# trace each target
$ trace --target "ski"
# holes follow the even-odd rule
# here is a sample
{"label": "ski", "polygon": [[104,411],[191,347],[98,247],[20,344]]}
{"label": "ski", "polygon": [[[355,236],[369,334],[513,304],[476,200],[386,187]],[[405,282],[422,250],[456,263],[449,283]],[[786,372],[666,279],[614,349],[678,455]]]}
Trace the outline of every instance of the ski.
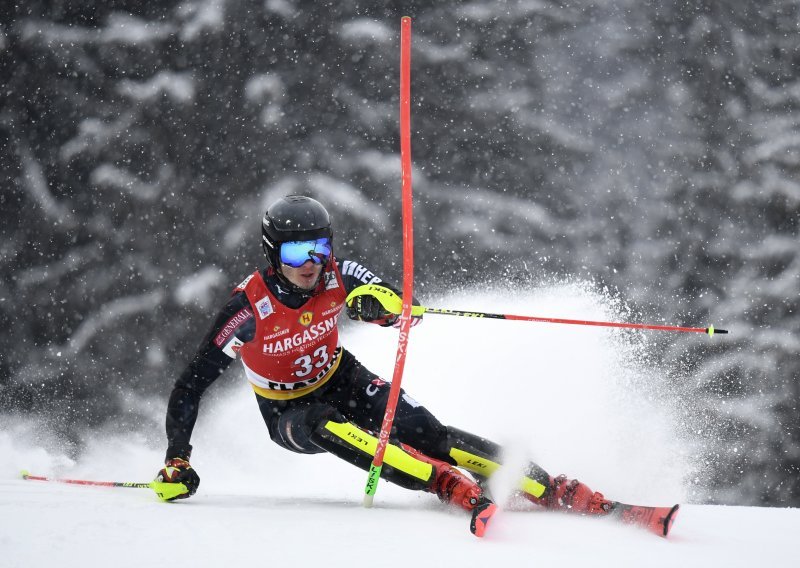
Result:
{"label": "ski", "polygon": [[679,510],[679,505],[677,504],[671,507],[655,507],[631,505],[612,501],[608,515],[619,520],[624,523],[641,527],[663,537],[667,537],[670,531]]}
{"label": "ski", "polygon": [[[599,516],[606,516],[624,523],[643,528],[659,536],[668,537],[680,507],[678,504],[671,507],[657,507],[633,505],[611,501],[606,513]],[[492,518],[499,509],[496,504],[489,500],[473,508],[470,526],[470,530],[476,537],[483,537]]]}
{"label": "ski", "polygon": [[498,510],[497,505],[489,500],[487,500],[476,506],[472,511],[472,516],[470,526],[470,531],[477,537],[483,537],[487,528],[488,524],[492,517]]}

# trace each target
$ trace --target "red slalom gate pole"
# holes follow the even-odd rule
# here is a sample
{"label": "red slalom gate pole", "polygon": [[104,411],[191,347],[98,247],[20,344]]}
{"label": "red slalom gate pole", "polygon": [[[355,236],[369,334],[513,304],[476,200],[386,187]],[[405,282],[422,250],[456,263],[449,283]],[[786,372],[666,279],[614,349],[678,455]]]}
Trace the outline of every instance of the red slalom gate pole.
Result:
{"label": "red slalom gate pole", "polygon": [[395,364],[392,381],[376,449],[369,473],[365,489],[364,506],[371,507],[377,487],[398,401],[404,367],[411,324],[413,288],[413,218],[411,169],[410,98],[411,18],[406,16],[401,19],[400,63],[400,124],[402,200],[403,250],[403,286],[402,309],[400,317],[400,330]]}

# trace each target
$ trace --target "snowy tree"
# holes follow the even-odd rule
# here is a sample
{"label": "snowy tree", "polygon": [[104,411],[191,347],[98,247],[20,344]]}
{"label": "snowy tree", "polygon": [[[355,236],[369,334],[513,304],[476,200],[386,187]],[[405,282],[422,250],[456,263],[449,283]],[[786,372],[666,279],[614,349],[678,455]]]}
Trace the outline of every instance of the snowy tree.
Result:
{"label": "snowy tree", "polygon": [[[0,404],[5,413],[33,412],[79,445],[82,426],[112,423],[160,431],[163,400],[220,303],[239,280],[260,264],[259,218],[270,201],[291,191],[305,191],[325,202],[333,214],[337,255],[363,259],[389,279],[400,280],[397,46],[399,16],[414,16],[412,109],[417,283],[421,294],[488,282],[534,282],[553,274],[590,279],[614,289],[642,318],[700,326],[713,323],[732,330],[730,336],[653,338],[652,353],[671,372],[657,395],[682,403],[686,426],[702,443],[696,458],[709,464],[700,496],[727,502],[796,503],[800,497],[797,479],[798,323],[798,104],[798,5],[784,0],[729,6],[711,2],[522,2],[419,3],[228,0],[71,2],[28,2],[0,7],[0,62],[4,90],[0,117],[2,191],[0,311],[6,327],[0,360]],[[152,413],[133,410],[132,399],[151,400]]]}

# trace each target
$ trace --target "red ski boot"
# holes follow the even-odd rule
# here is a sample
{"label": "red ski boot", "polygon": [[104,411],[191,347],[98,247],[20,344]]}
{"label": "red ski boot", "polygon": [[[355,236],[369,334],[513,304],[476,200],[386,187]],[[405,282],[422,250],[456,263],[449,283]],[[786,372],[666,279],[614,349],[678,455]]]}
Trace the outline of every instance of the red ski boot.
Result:
{"label": "red ski boot", "polygon": [[443,462],[437,463],[431,462],[436,468],[436,477],[431,487],[432,491],[436,493],[443,502],[456,504],[467,510],[472,512],[472,517],[470,527],[471,532],[478,537],[483,537],[490,519],[497,510],[497,506],[487,497],[483,493],[479,485],[472,479],[455,468]]}
{"label": "red ski boot", "polygon": [[558,510],[563,510],[576,513],[601,515],[609,513],[613,507],[613,502],[608,500],[599,492],[594,492],[587,486],[577,480],[569,480],[564,474],[554,478],[550,478],[549,486],[542,497],[537,498],[527,493],[522,493],[526,498],[535,503],[549,509]]}
{"label": "red ski boot", "polygon": [[472,512],[471,532],[480,538],[484,535],[488,522],[497,509],[496,505],[487,497],[483,493],[481,487],[470,477],[456,468],[445,462],[429,457],[410,447],[403,444],[402,448],[419,460],[430,464],[434,467],[435,473],[429,491],[436,494],[442,502],[457,505],[466,510]]}
{"label": "red ski boot", "polygon": [[550,478],[549,486],[541,497],[537,498],[527,492],[521,492],[524,497],[533,502],[549,509],[567,511],[580,514],[597,515],[607,515],[617,519],[624,523],[638,526],[646,529],[660,536],[667,537],[671,529],[679,509],[679,504],[672,507],[655,507],[631,505],[605,499],[601,493],[594,492],[584,484],[576,480],[569,480],[562,474],[554,479]]}
{"label": "red ski boot", "polygon": [[431,484],[428,489],[431,493],[436,493],[442,502],[455,504],[468,511],[472,511],[479,503],[484,495],[479,485],[471,478],[446,462],[430,457],[409,446],[403,444],[402,448],[416,459],[432,465],[435,471]]}

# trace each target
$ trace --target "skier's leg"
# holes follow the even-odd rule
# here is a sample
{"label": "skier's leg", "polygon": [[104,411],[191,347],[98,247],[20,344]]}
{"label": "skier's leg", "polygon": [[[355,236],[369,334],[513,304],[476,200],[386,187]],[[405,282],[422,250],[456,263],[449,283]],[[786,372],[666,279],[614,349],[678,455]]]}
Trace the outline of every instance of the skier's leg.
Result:
{"label": "skier's leg", "polygon": [[[263,416],[273,441],[288,450],[299,453],[311,454],[326,451],[366,471],[370,466],[376,450],[378,441],[376,437],[347,421],[335,408],[318,399],[286,401],[275,401],[256,396]],[[428,457],[412,449],[392,443],[387,446],[382,473],[383,478],[408,489],[435,492],[443,502],[456,504],[468,510],[472,509],[481,502],[481,489],[474,481],[445,462]]]}
{"label": "skier's leg", "polygon": [[[453,427],[442,425],[431,412],[408,395],[401,389],[397,405],[391,436],[408,449],[413,449],[432,459],[467,470],[480,480],[489,478],[501,465],[502,448],[490,440]],[[332,404],[349,420],[363,429],[373,432],[379,431],[391,385],[369,371],[345,350],[334,385],[325,389],[324,398]],[[554,478],[532,461],[526,468],[520,486],[521,495],[542,506],[581,512],[603,512],[607,502],[600,493],[594,493],[586,485],[562,476]]]}
{"label": "skier's leg", "polygon": [[309,424],[313,424],[317,415],[322,415],[330,408],[325,405],[312,405],[304,400],[276,400],[268,399],[256,394],[256,399],[263,418],[267,426],[272,441],[285,449],[297,453],[310,454],[325,452],[310,440],[311,433],[313,429]]}
{"label": "skier's leg", "polygon": [[[452,427],[446,427],[424,406],[416,401],[401,388],[391,434],[392,439],[409,446],[429,457],[467,470],[479,478],[488,478],[499,466],[501,447],[489,440]],[[391,384],[383,380],[359,363],[352,354],[345,350],[333,385],[323,387],[322,397],[341,412],[347,419],[365,430],[375,433],[379,431],[382,424],[384,410],[390,393]],[[539,477],[546,480],[548,476],[544,471]]]}
{"label": "skier's leg", "polygon": [[[484,501],[482,489],[475,481],[446,462],[432,458],[404,444],[389,443],[386,449],[381,476],[387,480],[409,489],[420,490],[435,493],[443,502],[457,505],[467,510],[471,510]],[[319,426],[312,436],[312,440],[327,451],[353,464],[366,471],[370,468],[378,443],[378,438],[349,422],[340,422],[332,419]]]}
{"label": "skier's leg", "polygon": [[[335,384],[324,388],[323,398],[339,410],[347,419],[360,427],[373,433],[380,431],[392,383],[384,381],[358,362],[352,354],[345,350],[338,370]],[[444,455],[437,455],[447,435],[446,429],[430,412],[401,389],[396,407],[391,434],[391,438],[411,446],[434,458],[445,461],[451,461]]]}
{"label": "skier's leg", "polygon": [[[525,470],[518,494],[538,505],[551,509],[560,509],[582,513],[602,514],[609,511],[611,504],[601,493],[592,491],[589,487],[575,479],[571,480],[563,475],[554,478],[538,465],[530,461]],[[456,465],[468,470],[481,480],[489,478],[501,465],[500,458],[502,451],[501,447],[488,439],[448,426],[447,430],[446,453]]]}

